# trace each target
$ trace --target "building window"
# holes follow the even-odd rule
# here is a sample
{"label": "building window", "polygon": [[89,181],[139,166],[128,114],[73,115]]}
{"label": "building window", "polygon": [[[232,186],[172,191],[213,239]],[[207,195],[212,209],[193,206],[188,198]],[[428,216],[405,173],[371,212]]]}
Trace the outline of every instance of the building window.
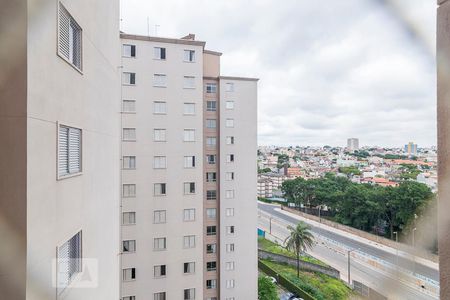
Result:
{"label": "building window", "polygon": [[235,227],[233,226],[226,226],[226,233],[230,235],[233,235],[235,232]]}
{"label": "building window", "polygon": [[191,194],[195,194],[195,182],[185,182],[184,185],[184,194],[187,195]]}
{"label": "building window", "polygon": [[136,157],[134,156],[123,156],[123,169],[135,169],[136,167]]}
{"label": "building window", "polygon": [[136,300],[135,296],[126,296],[121,299],[123,300]]}
{"label": "building window", "polygon": [[134,73],[128,72],[124,72],[123,74],[122,81],[123,79],[122,83],[125,85],[135,85],[136,83],[136,74]]}
{"label": "building window", "polygon": [[136,111],[136,101],[134,100],[123,100],[122,107],[122,112],[131,113],[137,112]]}
{"label": "building window", "polygon": [[207,254],[211,254],[216,253],[216,249],[217,245],[215,244],[207,244],[206,246],[206,250]]}
{"label": "building window", "polygon": [[123,141],[136,141],[136,129],[134,128],[123,128]]}
{"label": "building window", "polygon": [[124,44],[122,48],[122,56],[125,57],[132,58],[136,57],[136,45]]}
{"label": "building window", "polygon": [[215,119],[207,119],[206,122],[206,128],[208,128],[212,129],[217,128],[217,120]]}
{"label": "building window", "polygon": [[235,251],[235,247],[234,243],[230,243],[232,244],[226,244],[226,252],[230,253]]}
{"label": "building window", "polygon": [[167,107],[166,102],[162,101],[154,101],[153,104],[153,110],[154,114],[166,114],[167,112]]}
{"label": "building window", "polygon": [[82,133],[81,129],[60,125],[59,126],[58,151],[58,176],[61,177],[74,174],[81,173],[82,169]]}
{"label": "building window", "polygon": [[191,289],[184,289],[184,300],[194,300],[195,298],[195,289],[193,288],[189,288]]}
{"label": "building window", "polygon": [[67,61],[78,70],[82,71],[82,29],[75,20],[61,3],[59,5],[59,14],[58,37],[58,55]]}
{"label": "building window", "polygon": [[167,83],[167,76],[164,74],[154,74],[153,79],[153,86],[156,87],[166,87]]}
{"label": "building window", "polygon": [[235,282],[232,278],[231,280],[226,280],[226,288],[229,288],[230,289],[235,287]]}
{"label": "building window", "polygon": [[234,158],[234,154],[228,154],[226,157],[226,161],[227,163],[231,163],[234,162],[235,156]]}
{"label": "building window", "polygon": [[184,168],[194,168],[195,166],[195,156],[184,156]]}
{"label": "building window", "polygon": [[154,293],[154,300],[166,300],[166,292],[157,292],[159,293]]}
{"label": "building window", "polygon": [[206,214],[208,219],[216,219],[216,209],[214,208],[207,208],[206,210]]}
{"label": "building window", "polygon": [[156,224],[161,224],[166,223],[166,211],[164,210],[155,210],[154,212],[153,223]]}
{"label": "building window", "polygon": [[183,141],[186,142],[194,142],[195,140],[195,130],[193,129],[184,129],[184,137]]}
{"label": "building window", "polygon": [[156,59],[165,60],[166,58],[166,48],[156,47],[154,47],[154,58]]}
{"label": "building window", "polygon": [[235,193],[234,190],[226,190],[225,195],[227,199],[231,199],[235,197]]}
{"label": "building window", "polygon": [[166,250],[166,239],[165,237],[163,238],[154,238],[154,250],[158,251],[162,250]]}
{"label": "building window", "polygon": [[136,212],[123,212],[122,215],[123,215],[122,222],[123,225],[132,225],[136,224]]}
{"label": "building window", "polygon": [[154,169],[165,169],[166,167],[166,156],[154,156]]}
{"label": "building window", "polygon": [[226,270],[229,271],[234,270],[235,268],[235,262],[233,261],[229,262],[226,262]]}
{"label": "building window", "polygon": [[183,216],[183,221],[195,221],[195,209],[184,209]]}
{"label": "building window", "polygon": [[234,119],[226,119],[226,127],[231,128],[235,127],[234,126]]}
{"label": "building window", "polygon": [[210,280],[206,280],[206,285],[207,289],[215,289],[217,287],[217,283],[216,279],[208,279]]}
{"label": "building window", "polygon": [[166,195],[166,183],[155,183],[154,186],[154,195],[157,196],[161,196]]}
{"label": "building window", "polygon": [[217,102],[215,101],[207,101],[207,109],[205,110],[210,111],[216,111],[217,109]]}
{"label": "building window", "polygon": [[226,143],[227,145],[231,145],[234,144],[234,136],[227,136],[226,139]]}
{"label": "building window", "polygon": [[226,208],[226,216],[229,217],[234,216],[234,208]]}
{"label": "building window", "polygon": [[207,226],[207,234],[208,236],[212,236],[216,235],[216,226]]}
{"label": "building window", "polygon": [[207,262],[207,271],[216,271],[217,267],[217,263],[214,261],[210,262]]}
{"label": "building window", "polygon": [[76,274],[82,271],[82,232],[80,231],[77,233],[57,249],[57,263],[58,283],[59,287],[63,290],[69,285],[73,278]]}
{"label": "building window", "polygon": [[184,50],[184,61],[187,62],[195,62],[195,50]]}
{"label": "building window", "polygon": [[206,140],[207,147],[214,148],[216,147],[217,142],[217,138],[215,137],[207,137]]}
{"label": "building window", "polygon": [[190,274],[195,273],[195,263],[193,262],[188,262],[184,263],[184,265],[183,270],[184,274]]}
{"label": "building window", "polygon": [[206,181],[209,182],[216,182],[217,178],[216,177],[216,172],[207,172],[206,175]]}
{"label": "building window", "polygon": [[183,87],[186,89],[195,89],[195,77],[193,76],[184,76],[184,82]]}
{"label": "building window", "polygon": [[226,92],[233,92],[234,90],[234,83],[227,83],[226,82],[225,87]]}
{"label": "building window", "polygon": [[216,164],[216,155],[206,155],[207,164]]}
{"label": "building window", "polygon": [[234,179],[234,172],[226,172],[226,180],[229,181],[233,181]]}
{"label": "building window", "polygon": [[215,190],[207,190],[206,196],[207,200],[216,200],[217,198],[217,191]]}
{"label": "building window", "polygon": [[217,93],[217,84],[213,83],[206,83],[206,93]]}
{"label": "building window", "polygon": [[134,184],[123,184],[123,197],[135,197],[136,195],[136,185]]}
{"label": "building window", "polygon": [[208,297],[207,300],[217,300],[217,297]]}
{"label": "building window", "polygon": [[188,248],[195,248],[195,236],[193,235],[187,235],[189,236],[184,236],[183,241],[183,248],[187,249]]}
{"label": "building window", "polygon": [[235,300],[235,297],[228,297],[224,300]]}
{"label": "building window", "polygon": [[183,114],[186,115],[195,115],[195,103],[184,103],[183,108]]}
{"label": "building window", "polygon": [[123,281],[131,281],[136,279],[136,268],[125,268],[127,269],[123,269]]}
{"label": "building window", "polygon": [[154,266],[154,277],[158,278],[159,277],[165,277],[166,275],[166,265],[158,265]]}
{"label": "building window", "polygon": [[154,141],[159,142],[165,142],[166,140],[166,129],[154,129]]}
{"label": "building window", "polygon": [[226,109],[232,110],[233,108],[234,110],[234,101],[226,101]]}
{"label": "building window", "polygon": [[136,241],[134,240],[124,240],[123,243],[123,252],[135,252],[136,250]]}

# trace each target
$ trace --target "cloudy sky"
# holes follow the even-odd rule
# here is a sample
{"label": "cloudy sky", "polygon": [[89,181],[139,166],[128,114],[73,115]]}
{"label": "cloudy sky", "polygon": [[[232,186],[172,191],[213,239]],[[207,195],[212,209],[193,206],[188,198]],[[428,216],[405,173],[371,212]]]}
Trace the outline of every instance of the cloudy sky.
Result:
{"label": "cloudy sky", "polygon": [[259,145],[345,145],[347,137],[359,137],[361,145],[400,146],[412,140],[423,146],[436,145],[435,28],[436,1],[428,0],[326,0],[322,1],[300,0],[168,0],[160,1],[138,0],[122,0],[122,32],[148,35],[147,17],[150,34],[166,37],[180,37],[194,32],[197,39],[207,41],[207,49],[223,52],[221,70],[223,75],[259,77],[258,119]]}

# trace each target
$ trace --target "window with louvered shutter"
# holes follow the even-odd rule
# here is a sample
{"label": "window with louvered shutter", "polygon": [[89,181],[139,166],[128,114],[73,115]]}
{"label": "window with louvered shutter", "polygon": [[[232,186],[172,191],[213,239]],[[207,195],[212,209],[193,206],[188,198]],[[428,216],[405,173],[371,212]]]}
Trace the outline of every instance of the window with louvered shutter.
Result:
{"label": "window with louvered shutter", "polygon": [[69,175],[80,173],[82,169],[81,154],[81,144],[82,134],[81,129],[60,125],[59,129],[58,152],[58,176],[63,177]]}
{"label": "window with louvered shutter", "polygon": [[78,69],[82,71],[82,29],[70,14],[64,6],[60,2],[59,7],[59,13],[58,36],[58,54]]}
{"label": "window with louvered shutter", "polygon": [[81,262],[82,258],[82,242],[81,238],[82,236],[81,231],[76,234],[69,240],[59,247],[58,246],[57,255],[58,259],[57,266],[57,273],[59,293],[63,291],[70,283],[76,274],[82,271],[82,266]]}

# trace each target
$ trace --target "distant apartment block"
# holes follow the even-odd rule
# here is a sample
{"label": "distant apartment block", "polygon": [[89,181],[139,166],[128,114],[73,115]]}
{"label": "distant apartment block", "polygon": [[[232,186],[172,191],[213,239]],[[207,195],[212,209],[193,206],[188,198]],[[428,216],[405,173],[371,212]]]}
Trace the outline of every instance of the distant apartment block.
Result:
{"label": "distant apartment block", "polygon": [[359,139],[357,138],[348,138],[347,141],[347,149],[350,151],[354,151],[359,149]]}
{"label": "distant apartment block", "polygon": [[1,299],[65,299],[69,300],[90,299],[119,299],[119,249],[118,220],[120,200],[118,190],[120,180],[119,161],[120,60],[119,19],[119,1],[101,0],[82,1],[54,0],[31,1],[15,0],[2,3],[0,14],[1,28],[9,28],[0,34],[2,49],[0,76],[0,189],[2,193],[0,204],[0,283]]}
{"label": "distant apartment block", "polygon": [[264,179],[260,178],[262,179],[258,179],[257,184],[257,191],[258,197],[266,198],[270,198],[273,197],[273,182],[269,179]]}
{"label": "distant apartment block", "polygon": [[146,299],[160,300],[173,299],[235,300],[236,299],[257,299],[256,214],[256,113],[257,79],[220,76],[220,53],[205,49],[205,42],[195,40],[194,34],[178,39],[121,34],[122,48],[122,163],[121,296],[123,300]]}
{"label": "distant apartment block", "polygon": [[404,146],[404,152],[409,155],[417,155],[417,153],[418,149],[417,144],[413,143],[414,142],[410,142]]}

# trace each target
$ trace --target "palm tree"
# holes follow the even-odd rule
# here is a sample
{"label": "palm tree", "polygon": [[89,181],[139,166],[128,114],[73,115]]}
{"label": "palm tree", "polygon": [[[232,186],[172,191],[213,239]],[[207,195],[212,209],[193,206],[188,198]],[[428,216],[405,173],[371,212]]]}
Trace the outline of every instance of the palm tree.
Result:
{"label": "palm tree", "polygon": [[304,251],[313,247],[314,243],[314,237],[311,231],[311,227],[304,222],[300,221],[295,228],[289,225],[287,228],[290,232],[290,234],[284,242],[286,249],[293,251],[296,255],[297,259],[297,275],[299,278],[299,271],[300,253]]}

